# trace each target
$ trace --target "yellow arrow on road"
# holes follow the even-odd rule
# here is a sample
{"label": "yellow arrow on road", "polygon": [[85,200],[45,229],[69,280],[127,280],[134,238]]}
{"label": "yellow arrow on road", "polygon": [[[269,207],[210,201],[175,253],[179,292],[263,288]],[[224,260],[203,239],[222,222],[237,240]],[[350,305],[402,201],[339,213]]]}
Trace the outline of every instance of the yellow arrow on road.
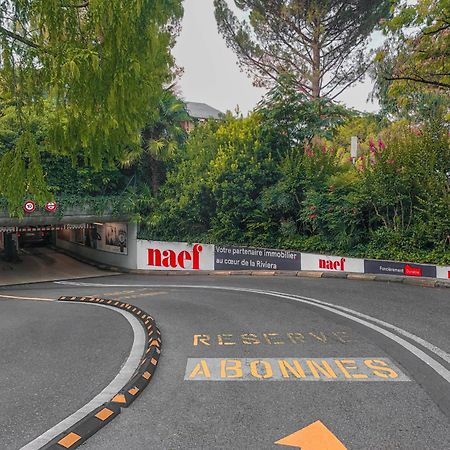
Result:
{"label": "yellow arrow on road", "polygon": [[294,433],[275,442],[275,444],[300,448],[303,450],[347,450],[346,448],[332,432],[320,421],[316,421],[310,425]]}

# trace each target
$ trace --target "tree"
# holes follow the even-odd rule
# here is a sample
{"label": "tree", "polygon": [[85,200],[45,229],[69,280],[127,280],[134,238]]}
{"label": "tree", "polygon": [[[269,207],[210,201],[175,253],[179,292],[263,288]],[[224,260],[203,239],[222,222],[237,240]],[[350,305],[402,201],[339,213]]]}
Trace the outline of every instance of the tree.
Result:
{"label": "tree", "polygon": [[294,79],[284,76],[279,84],[273,87],[259,103],[256,110],[261,117],[262,134],[271,147],[273,155],[278,160],[282,159],[291,150],[297,147],[303,152],[303,145],[311,142],[313,137],[330,138],[338,126],[343,124],[348,117],[352,115],[351,111],[325,98],[310,100],[306,94],[299,89]]}
{"label": "tree", "polygon": [[386,43],[378,52],[372,75],[376,82],[373,95],[377,97],[385,112],[420,122],[426,118],[436,116],[436,110],[449,108],[450,96],[450,0],[420,0],[417,4],[411,5],[403,1],[398,1],[393,18],[384,24],[384,30],[388,37]]}
{"label": "tree", "polygon": [[[392,19],[385,24],[385,29],[391,36],[378,58],[390,68],[390,73],[385,73],[387,81],[403,81],[431,87],[448,94],[450,90],[450,0],[419,0],[417,4],[411,5],[404,1],[398,1],[396,13]],[[415,32],[407,32],[412,29],[420,29]]]}
{"label": "tree", "polygon": [[187,137],[186,131],[182,128],[181,122],[190,120],[185,104],[180,100],[169,90],[163,92],[157,111],[149,117],[148,122],[142,131],[142,139],[141,146],[126,153],[123,162],[125,167],[138,163],[144,171],[144,176],[150,175],[153,194],[157,195],[164,173],[163,163],[168,161],[175,153],[178,148],[183,144]]}
{"label": "tree", "polygon": [[389,14],[390,0],[353,0],[349,1],[327,0],[235,0],[236,7],[248,14],[248,18],[240,21],[227,5],[226,0],[215,0],[215,13],[219,29],[228,44],[236,53],[240,63],[254,78],[256,85],[272,85],[277,82],[280,75],[286,73],[294,75],[299,85],[309,97],[314,99],[320,97],[335,98],[347,88],[363,76],[368,67],[366,49],[369,36],[380,20]]}
{"label": "tree", "polygon": [[[64,1],[58,0],[0,0],[0,36],[1,48],[0,71],[0,96],[14,105],[19,135],[12,148],[0,155],[0,195],[7,196],[12,212],[19,213],[24,194],[33,194],[41,198],[48,195],[43,188],[45,184],[39,154],[44,150],[60,155],[70,156],[74,164],[80,162],[98,169],[122,156],[125,149],[140,145],[140,130],[145,124],[146,114],[156,107],[164,83],[170,81],[173,62],[169,49],[174,43],[177,22],[182,14],[181,0],[130,0],[126,2],[112,2],[107,0]],[[45,142],[38,145],[30,131],[30,117],[37,113],[46,117],[47,129]],[[17,177],[13,180],[7,176],[13,171]],[[17,183],[17,188],[12,188],[9,183]]]}

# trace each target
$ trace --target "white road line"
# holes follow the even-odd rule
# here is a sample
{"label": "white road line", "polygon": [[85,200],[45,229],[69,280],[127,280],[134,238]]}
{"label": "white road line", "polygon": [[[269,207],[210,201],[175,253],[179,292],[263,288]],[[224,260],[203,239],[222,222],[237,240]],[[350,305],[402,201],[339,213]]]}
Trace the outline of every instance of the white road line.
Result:
{"label": "white road line", "polygon": [[[450,371],[437,361],[417,347],[404,339],[391,332],[375,324],[383,325],[416,342],[443,359],[449,362],[450,356],[445,351],[415,335],[393,325],[375,318],[358,312],[354,310],[342,307],[311,298],[296,296],[292,294],[254,289],[219,286],[197,285],[169,284],[137,285],[124,284],[112,285],[108,285],[92,283],[77,283],[77,285],[86,285],[100,287],[128,287],[181,288],[212,289],[254,293],[292,300],[302,303],[308,304],[341,316],[370,328],[399,344],[430,367],[450,384]],[[70,282],[64,282],[64,284],[70,284]]]}
{"label": "white road line", "polygon": [[308,297],[300,296],[293,294],[286,294],[277,292],[273,292],[276,293],[286,295],[293,297],[307,300],[312,301],[341,310],[342,311],[347,312],[356,316],[373,322],[390,329],[416,342],[426,348],[430,351],[434,353],[450,364],[450,354],[441,349],[416,335],[391,324],[376,318],[375,318],[345,307],[325,302],[314,299]]}
{"label": "white road line", "polygon": [[49,301],[53,302],[57,300],[55,299],[42,298],[28,297],[23,297],[7,295],[0,295],[0,298],[8,299],[21,300],[43,301]]}
{"label": "white road line", "polygon": [[35,450],[39,449],[46,444],[87,415],[87,414],[111,399],[130,379],[138,367],[142,356],[144,354],[146,337],[143,328],[137,319],[130,313],[107,305],[86,303],[74,303],[66,302],[65,304],[94,306],[107,308],[123,315],[128,321],[133,329],[134,337],[132,348],[128,357],[120,371],[112,381],[95,397],[88,403],[68,417],[20,449],[23,450]]}

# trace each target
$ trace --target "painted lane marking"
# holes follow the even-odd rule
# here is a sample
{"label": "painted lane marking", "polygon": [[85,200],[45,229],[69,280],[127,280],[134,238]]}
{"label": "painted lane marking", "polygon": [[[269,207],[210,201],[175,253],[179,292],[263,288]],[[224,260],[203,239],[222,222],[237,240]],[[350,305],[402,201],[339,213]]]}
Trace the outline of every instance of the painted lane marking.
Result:
{"label": "painted lane marking", "polygon": [[271,291],[271,292],[283,295],[288,295],[294,298],[298,298],[319,303],[328,306],[338,309],[345,312],[348,312],[356,316],[370,321],[378,324],[395,331],[400,334],[416,342],[435,354],[450,364],[450,354],[441,349],[416,335],[391,324],[376,318],[372,317],[351,309],[338,305],[336,305],[308,297],[300,296],[293,294],[284,294],[279,292]]}
{"label": "painted lane marking", "polygon": [[38,450],[60,434],[83,418],[88,414],[108,401],[123,388],[123,387],[131,378],[139,366],[143,354],[145,349],[146,337],[144,330],[137,318],[130,313],[119,309],[102,304],[94,303],[78,303],[74,304],[62,302],[67,305],[84,305],[107,308],[120,314],[128,321],[132,328],[134,336],[131,351],[120,371],[112,381],[95,397],[89,402],[71,415],[20,449],[23,450]]}
{"label": "painted lane marking", "polygon": [[333,307],[323,305],[321,301],[311,301],[299,298],[267,292],[267,295],[294,300],[303,303],[315,306],[346,318],[374,330],[397,343],[413,354],[415,356],[420,359],[449,383],[450,383],[450,371],[437,361],[414,345],[404,339],[381,327],[372,323],[349,314]]}
{"label": "painted lane marking", "polygon": [[347,344],[354,341],[349,335],[348,331],[326,331],[318,330],[310,331],[301,329],[301,331],[279,332],[258,332],[230,333],[210,334],[202,333],[193,335],[193,347],[200,347],[229,346],[242,345],[246,346],[259,345],[286,345],[310,343],[312,342],[323,345],[330,344]]}
{"label": "painted lane marking", "polygon": [[320,421],[317,421],[298,431],[275,442],[274,444],[300,448],[303,450],[346,450],[346,448],[338,438]]}
{"label": "painted lane marking", "polygon": [[25,297],[6,295],[0,295],[0,298],[8,299],[21,300],[43,301],[48,301],[55,302],[56,300],[57,299],[41,298],[29,297]]}
{"label": "painted lane marking", "polygon": [[[370,316],[366,316],[367,320],[357,317],[362,313],[346,308],[346,312],[340,309],[341,307],[312,298],[297,297],[290,294],[284,294],[271,291],[266,291],[254,289],[230,287],[201,285],[165,284],[143,285],[106,285],[98,283],[79,283],[75,285],[98,287],[128,287],[132,286],[137,287],[157,288],[206,289],[254,293],[292,300],[302,303],[308,304],[346,318],[369,328],[383,335],[401,346],[410,352],[431,368],[447,382],[450,383],[450,371],[437,361],[420,349],[406,340],[383,328],[375,324],[378,319]],[[408,337],[412,340],[426,348],[431,352],[444,359],[450,362],[450,355],[438,347],[400,328],[386,322],[379,321],[387,324],[389,328],[396,331],[401,329],[401,334]],[[54,282],[61,284],[69,284],[72,282]],[[375,323],[368,322],[370,320]]]}
{"label": "painted lane marking", "polygon": [[184,377],[184,381],[314,381],[337,382],[404,382],[411,381],[390,359],[383,357],[375,357],[355,358],[351,357],[301,358],[287,356],[271,358],[188,358]]}
{"label": "painted lane marking", "polygon": [[122,296],[118,296],[114,297],[118,299],[118,300],[123,299],[132,299],[146,297],[150,297],[165,294],[167,294],[167,292],[158,291],[158,292],[143,293],[130,295],[128,296],[120,297]]}

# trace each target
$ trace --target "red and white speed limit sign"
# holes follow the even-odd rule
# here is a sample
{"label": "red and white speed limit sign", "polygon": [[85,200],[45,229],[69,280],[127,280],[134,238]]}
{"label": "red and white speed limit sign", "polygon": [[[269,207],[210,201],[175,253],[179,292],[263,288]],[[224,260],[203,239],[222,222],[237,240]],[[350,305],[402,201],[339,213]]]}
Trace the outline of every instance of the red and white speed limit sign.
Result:
{"label": "red and white speed limit sign", "polygon": [[48,212],[55,212],[57,208],[57,206],[56,202],[47,202],[45,205],[45,210]]}
{"label": "red and white speed limit sign", "polygon": [[34,212],[36,207],[34,202],[31,200],[27,200],[24,204],[23,208],[26,213],[30,213]]}

